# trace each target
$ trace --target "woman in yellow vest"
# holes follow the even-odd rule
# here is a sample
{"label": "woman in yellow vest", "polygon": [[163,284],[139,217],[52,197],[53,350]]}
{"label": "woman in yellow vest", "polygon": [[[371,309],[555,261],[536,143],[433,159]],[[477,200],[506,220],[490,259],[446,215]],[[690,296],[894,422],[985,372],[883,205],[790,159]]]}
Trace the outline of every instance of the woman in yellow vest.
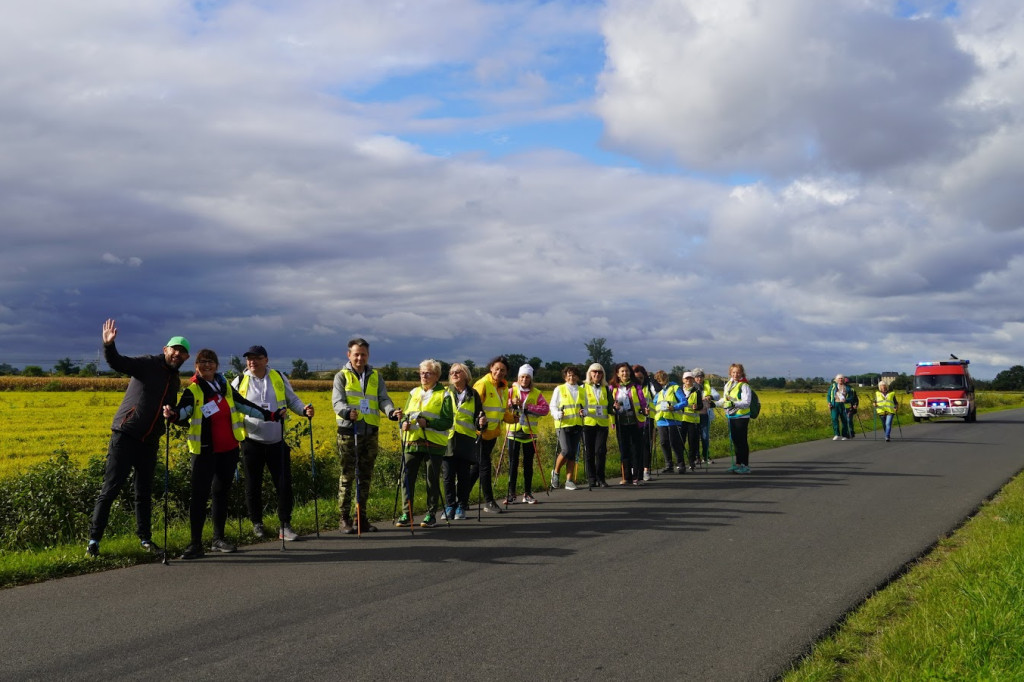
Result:
{"label": "woman in yellow vest", "polygon": [[280,419],[285,411],[271,412],[250,402],[240,395],[217,370],[219,365],[216,353],[209,349],[201,349],[195,359],[196,371],[180,398],[176,408],[165,407],[165,415],[180,425],[188,425],[187,444],[191,455],[190,542],[181,559],[196,559],[204,556],[202,532],[206,517],[207,501],[212,497],[213,538],[211,550],[227,553],[236,552],[236,547],[224,538],[231,484],[239,459],[239,443],[245,439],[244,416],[272,420]]}
{"label": "woman in yellow vest", "polygon": [[652,404],[652,421],[656,423],[660,444],[666,465],[659,473],[671,473],[676,471],[673,462],[673,452],[680,466],[679,473],[685,473],[684,441],[682,431],[682,408],[686,405],[680,386],[663,370],[659,370],[654,376],[662,387],[655,395]]}
{"label": "woman in yellow vest", "polygon": [[614,401],[615,417],[615,425],[620,453],[622,479],[619,485],[643,485],[643,431],[648,410],[646,401],[640,386],[635,383],[631,366],[627,363],[619,363],[614,370],[614,378],[610,386]]}
{"label": "woman in yellow vest", "polygon": [[486,425],[482,402],[476,390],[470,385],[471,372],[463,363],[453,363],[450,367],[447,393],[453,414],[453,425],[449,433],[447,449],[442,464],[443,491],[445,499],[445,513],[448,519],[464,520],[469,506],[469,498],[473,483],[478,474],[481,455],[478,431]]}
{"label": "woman in yellow vest", "polygon": [[535,504],[536,500],[532,495],[533,460],[537,453],[535,442],[538,420],[549,413],[549,406],[540,391],[532,385],[534,369],[531,365],[525,364],[520,367],[517,382],[510,387],[508,402],[517,416],[516,422],[510,426],[507,432],[509,457],[508,493],[505,504],[515,504],[519,458],[522,454],[524,491],[523,502],[527,504]]}
{"label": "woman in yellow vest", "polygon": [[441,364],[433,359],[426,359],[419,364],[419,374],[421,385],[411,391],[403,412],[402,435],[405,454],[405,474],[403,504],[403,512],[395,525],[401,527],[412,526],[413,520],[410,511],[410,500],[415,498],[415,488],[420,466],[426,464],[427,509],[420,526],[427,528],[433,527],[436,523],[435,516],[440,498],[439,482],[443,457],[447,448],[448,434],[454,421],[451,401],[446,399],[446,391],[438,383],[441,373]]}
{"label": "woman in yellow vest", "polygon": [[[507,377],[509,370],[508,360],[503,356],[497,356],[488,361],[488,373],[478,380],[473,387],[477,392],[482,402],[486,420],[486,426],[481,433],[481,453],[478,473],[480,482],[480,492],[485,502],[483,510],[492,513],[502,513],[502,508],[495,502],[492,484],[492,453],[502,432],[503,424],[516,421],[507,409]],[[476,479],[475,475],[471,480],[471,488]]]}
{"label": "woman in yellow vest", "polygon": [[565,382],[554,389],[550,402],[550,412],[554,419],[559,451],[551,476],[551,488],[559,488],[559,472],[563,465],[566,470],[565,490],[577,490],[574,481],[577,463],[577,456],[580,448],[583,431],[584,390],[580,385],[580,369],[574,365],[567,365],[562,371]]}
{"label": "woman in yellow vest", "polygon": [[742,364],[735,363],[730,365],[729,374],[730,378],[725,385],[722,394],[722,398],[715,406],[725,409],[728,425],[729,436],[734,451],[735,461],[728,471],[739,474],[750,474],[748,433],[750,418],[751,391],[745,375],[745,370]]}
{"label": "woman in yellow vest", "polygon": [[881,380],[878,384],[878,390],[875,395],[873,403],[875,407],[876,413],[883,425],[886,442],[890,442],[892,422],[898,408],[898,402],[894,393],[889,392],[887,383]]}
{"label": "woman in yellow vest", "polygon": [[612,398],[610,390],[605,380],[605,372],[602,364],[594,362],[588,367],[586,380],[583,386],[584,404],[584,422],[583,437],[585,461],[590,487],[608,487],[605,475],[608,433],[612,411]]}

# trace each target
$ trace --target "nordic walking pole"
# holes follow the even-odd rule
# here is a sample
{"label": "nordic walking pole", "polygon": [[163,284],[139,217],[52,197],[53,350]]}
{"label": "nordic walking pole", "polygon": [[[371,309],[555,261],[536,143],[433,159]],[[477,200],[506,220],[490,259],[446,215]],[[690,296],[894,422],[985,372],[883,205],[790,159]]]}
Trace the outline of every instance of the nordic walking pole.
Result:
{"label": "nordic walking pole", "polygon": [[534,455],[542,479],[546,484],[546,495],[550,497],[550,492],[551,488],[550,483],[550,474],[545,481],[544,470],[541,459],[541,455],[537,440],[536,435],[533,431],[531,423],[530,424],[529,413],[526,411],[524,403],[523,413],[525,417],[528,431],[529,431],[534,448]]}
{"label": "nordic walking pole", "polygon": [[894,415],[900,434],[900,439],[903,440],[904,438],[902,433],[902,429],[898,414],[898,411],[894,413]]}
{"label": "nordic walking pole", "polygon": [[[238,544],[241,545],[242,543],[242,516],[240,511],[238,517]],[[234,478],[236,490],[240,481],[240,471],[241,463],[239,462],[236,466],[234,474]]]}
{"label": "nordic walking pole", "polygon": [[482,431],[477,431],[474,447],[476,451],[478,460],[477,482],[478,498],[478,522],[482,522],[482,482],[481,478],[482,464]]}
{"label": "nordic walking pole", "polygon": [[353,425],[354,453],[355,454],[354,461],[355,488],[356,500],[356,518],[357,538],[361,538],[361,522],[362,518],[361,499],[360,495],[361,491],[360,482],[359,451],[358,430],[358,420]]}
{"label": "nordic walking pole", "polygon": [[[281,460],[280,463],[279,482],[278,495],[278,504],[280,509],[282,495],[284,494],[286,481],[285,472],[285,468],[288,464],[287,451],[287,446],[285,442],[285,432],[284,421],[281,422],[282,437],[280,443],[279,452]],[[279,515],[279,534],[281,542],[281,551],[286,551],[284,528],[284,524]]]}
{"label": "nordic walking pole", "polygon": [[858,409],[857,416],[858,422],[862,431],[862,435],[866,438],[866,433],[863,420],[860,415],[859,411]]}
{"label": "nordic walking pole", "polygon": [[873,440],[877,440],[877,429],[876,425],[877,415],[877,403],[872,400],[873,410]]}
{"label": "nordic walking pole", "polygon": [[[438,495],[441,499],[441,506],[444,511],[444,515],[447,527],[450,528],[451,526],[449,515],[447,511],[446,498],[444,491],[446,490],[443,478],[443,475],[439,480],[439,484]],[[428,498],[429,496],[429,478],[427,472],[427,463],[425,463],[424,468],[425,484],[425,488],[428,492]],[[428,454],[428,461],[429,462],[430,455]]]}
{"label": "nordic walking pole", "polygon": [[311,461],[312,483],[314,503],[315,525],[316,534],[318,539],[320,538],[319,520],[318,511],[318,495],[316,483],[316,476],[315,453],[313,437],[312,421],[312,417],[307,417],[309,424],[309,434],[311,454]]}
{"label": "nordic walking pole", "polygon": [[586,475],[588,482],[588,491],[592,492],[593,489],[592,478],[589,473],[589,465],[588,461],[589,455],[586,440],[585,424],[581,433],[581,444],[583,452],[585,477]]}
{"label": "nordic walking pole", "polygon": [[164,485],[164,538],[162,564],[169,565],[168,552],[168,513],[169,505],[168,501],[169,481],[169,458],[170,436],[170,418],[167,422],[165,436],[165,462]]}

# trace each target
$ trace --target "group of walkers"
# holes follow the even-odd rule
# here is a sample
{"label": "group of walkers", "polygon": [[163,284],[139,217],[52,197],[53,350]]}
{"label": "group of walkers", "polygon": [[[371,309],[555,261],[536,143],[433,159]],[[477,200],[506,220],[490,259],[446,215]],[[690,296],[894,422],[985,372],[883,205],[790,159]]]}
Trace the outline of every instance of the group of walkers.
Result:
{"label": "group of walkers", "polygon": [[[579,367],[568,365],[549,402],[533,382],[534,368],[523,364],[512,381],[508,359],[501,355],[488,362],[487,373],[473,384],[470,369],[460,362],[450,366],[447,386],[441,385],[441,363],[430,358],[419,364],[420,385],[409,392],[404,407],[396,407],[379,372],[369,364],[370,344],[356,337],[347,346],[347,363],[334,377],[332,395],[341,473],[338,486],[339,528],[345,535],[377,531],[366,515],[375,466],[382,417],[399,422],[402,445],[402,512],[394,525],[409,528],[414,522],[412,501],[421,468],[425,471],[427,507],[419,526],[432,528],[440,517],[448,521],[466,519],[471,491],[478,482],[483,511],[498,515],[515,503],[535,504],[533,468],[538,452],[538,420],[550,414],[554,421],[558,450],[551,473],[550,487],[559,487],[561,470],[565,469],[565,489],[609,487],[605,474],[609,431],[613,426],[621,455],[620,484],[640,486],[651,479],[653,444],[660,444],[666,465],[659,472],[683,474],[709,462],[709,430],[715,407],[725,410],[735,461],[729,470],[740,475],[750,471],[747,433],[752,395],[742,365],[734,364],[721,393],[709,386],[701,369],[684,372],[681,386],[660,370],[651,377],[642,365],[617,364],[608,382],[602,364],[590,364],[584,377]],[[224,537],[229,494],[240,459],[246,475],[246,508],[256,537],[264,537],[262,490],[263,470],[268,469],[278,494],[279,538],[284,542],[298,538],[291,526],[292,505],[290,450],[283,437],[288,411],[312,420],[315,408],[296,396],[285,374],[270,368],[266,348],[255,344],[245,352],[246,370],[229,383],[220,372],[216,352],[202,348],[195,356],[195,371],[181,392],[180,368],[192,353],[189,341],[180,335],[169,339],[161,355],[126,357],[117,352],[115,320],[103,323],[103,351],[109,367],[131,378],[113,422],[103,484],[92,515],[87,555],[97,557],[113,501],[134,468],[136,529],[143,550],[163,555],[151,534],[151,492],[160,439],[171,424],[184,427],[191,460],[190,542],[181,558],[198,559],[206,553],[201,539],[209,502],[213,524],[212,551],[231,553],[237,548]],[[508,455],[508,487],[500,505],[492,485]],[[491,462],[500,439],[501,445],[496,472]],[[520,463],[522,467],[523,495],[517,494]]]}
{"label": "group of walkers", "polygon": [[[841,373],[836,375],[827,392],[827,397],[834,436],[832,440],[847,440],[855,437],[855,417],[858,418],[859,398],[855,387],[848,383],[847,377]],[[890,391],[887,383],[883,380],[879,382],[871,404],[875,411],[875,416],[883,426],[885,442],[891,442],[891,427],[899,405],[895,393]]]}

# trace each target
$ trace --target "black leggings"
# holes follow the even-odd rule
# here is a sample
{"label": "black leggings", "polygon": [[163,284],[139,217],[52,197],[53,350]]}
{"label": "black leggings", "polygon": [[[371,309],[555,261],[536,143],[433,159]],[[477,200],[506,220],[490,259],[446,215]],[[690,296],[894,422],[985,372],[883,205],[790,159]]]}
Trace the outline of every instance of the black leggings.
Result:
{"label": "black leggings", "polygon": [[608,426],[592,426],[584,425],[583,437],[587,474],[591,485],[605,482],[605,471],[607,452]]}
{"label": "black leggings", "polygon": [[224,539],[225,527],[228,511],[228,501],[233,478],[239,459],[239,449],[218,454],[206,449],[197,455],[193,455],[191,462],[192,466],[190,512],[191,543],[196,545],[201,544],[203,527],[206,517],[207,501],[212,497],[213,539]]}
{"label": "black leggings", "polygon": [[509,456],[509,468],[508,493],[510,497],[515,496],[516,492],[519,460],[522,452],[524,494],[532,494],[533,464],[535,449],[533,442],[522,442],[510,439],[507,444]]}

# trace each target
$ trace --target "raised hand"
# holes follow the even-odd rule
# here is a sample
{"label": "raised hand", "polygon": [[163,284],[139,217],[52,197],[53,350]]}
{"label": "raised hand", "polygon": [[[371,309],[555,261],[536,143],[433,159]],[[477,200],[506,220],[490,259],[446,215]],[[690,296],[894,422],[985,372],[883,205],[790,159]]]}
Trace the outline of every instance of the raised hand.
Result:
{"label": "raised hand", "polygon": [[107,319],[104,324],[102,330],[102,337],[104,345],[110,344],[115,340],[117,333],[116,324],[114,319]]}

